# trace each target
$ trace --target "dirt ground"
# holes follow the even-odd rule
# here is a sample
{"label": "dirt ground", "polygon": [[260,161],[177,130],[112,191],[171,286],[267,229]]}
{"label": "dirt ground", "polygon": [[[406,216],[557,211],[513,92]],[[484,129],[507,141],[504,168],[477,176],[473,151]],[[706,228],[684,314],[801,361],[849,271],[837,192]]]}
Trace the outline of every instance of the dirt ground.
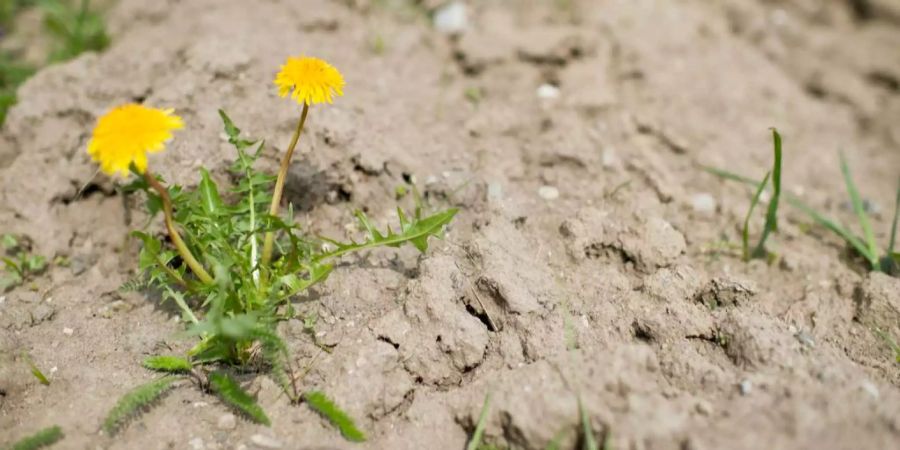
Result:
{"label": "dirt ground", "polygon": [[[502,447],[541,450],[556,436],[575,449],[580,396],[596,431],[617,449],[886,449],[900,443],[900,370],[886,344],[870,330],[877,326],[900,338],[900,280],[868,272],[840,240],[785,206],[780,231],[770,243],[779,260],[744,264],[733,251],[718,251],[723,240],[736,243],[751,191],[701,171],[704,163],[761,178],[771,162],[771,126],[785,136],[785,189],[850,224],[853,219],[840,177],[837,152],[844,149],[873,214],[878,241],[886,243],[900,163],[900,4],[893,0],[468,0],[466,27],[453,36],[436,29],[427,11],[441,2],[413,6],[402,0],[220,0],[160,1],[122,0],[109,14],[113,43],[108,51],[44,69],[25,85],[0,134],[0,232],[28,235],[39,254],[69,259],[27,285],[0,295],[0,444],[57,423],[66,433],[60,449],[463,449],[487,394],[494,395],[485,440]],[[312,232],[342,237],[352,234],[352,209],[363,206],[383,226],[396,220],[394,188],[413,175],[434,206],[463,209],[446,235],[421,258],[411,248],[349,257],[324,284],[296,302],[303,312],[318,314],[317,339],[334,350],[322,355],[296,319],[282,327],[298,366],[313,365],[304,385],[325,391],[355,417],[371,440],[352,445],[307,408],[291,406],[268,377],[246,378],[273,421],[271,429],[228,416],[229,409],[195,389],[177,389],[114,438],[99,431],[104,415],[127,389],[154,377],[138,364],[146,356],[188,349],[174,310],[153,297],[117,291],[135,273],[137,246],[126,234],[143,223],[136,200],[122,197],[88,159],[85,143],[98,116],[118,103],[133,101],[175,109],[188,125],[151,164],[170,180],[193,185],[197,167],[207,165],[224,185],[233,151],[224,140],[216,110],[222,106],[248,135],[268,138],[272,168],[289,140],[298,112],[295,104],[278,98],[271,80],[286,55],[321,56],[343,71],[346,93],[332,106],[313,109],[287,186],[299,220]],[[19,356],[25,350],[52,381],[40,385]]]}

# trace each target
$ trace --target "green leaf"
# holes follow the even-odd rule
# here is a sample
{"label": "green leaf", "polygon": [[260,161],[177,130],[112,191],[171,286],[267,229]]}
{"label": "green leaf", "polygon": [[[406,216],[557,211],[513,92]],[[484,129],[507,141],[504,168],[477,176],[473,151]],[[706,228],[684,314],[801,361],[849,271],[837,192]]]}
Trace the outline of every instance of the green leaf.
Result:
{"label": "green leaf", "polygon": [[410,242],[419,250],[423,252],[427,250],[427,238],[433,236],[440,236],[444,226],[448,224],[459,211],[455,207],[422,219],[416,218],[410,221],[404,213],[400,212],[401,233],[397,234],[389,229],[387,233],[383,234],[376,229],[364,213],[358,211],[356,215],[362,226],[369,233],[366,241],[362,243],[352,242],[348,244],[329,239],[324,240],[336,246],[336,250],[316,255],[314,261],[318,262],[328,258],[335,258],[349,252],[382,246],[396,247],[406,242]]}
{"label": "green leaf", "polygon": [[598,450],[598,445],[596,441],[592,427],[591,428],[590,418],[580,398],[579,397],[578,402],[582,424],[583,442],[583,450]]}
{"label": "green leaf", "polygon": [[894,252],[896,242],[898,227],[898,219],[900,219],[900,182],[898,182],[895,204],[895,210],[892,222],[888,246],[886,250],[886,256],[896,258],[898,254]]}
{"label": "green leaf", "polygon": [[209,380],[212,388],[224,402],[233,407],[258,423],[268,426],[270,426],[271,422],[263,410],[250,395],[243,390],[238,383],[223,373],[218,372],[210,373]]}
{"label": "green leaf", "polygon": [[218,188],[215,182],[210,177],[208,172],[205,168],[201,168],[201,182],[198,188],[201,198],[201,202],[204,212],[211,217],[214,217],[222,213],[224,209],[224,205],[219,195]]}
{"label": "green leaf", "polygon": [[22,353],[23,357],[29,366],[32,374],[41,384],[46,385],[50,385],[50,381],[46,377],[33,361],[26,353]]}
{"label": "green leaf", "polygon": [[53,445],[64,437],[64,434],[59,426],[52,426],[41,430],[32,435],[22,439],[13,444],[9,449],[12,450],[35,450]]}
{"label": "green leaf", "polygon": [[753,211],[758,203],[771,175],[771,172],[767,172],[763,179],[760,183],[753,197],[743,224],[742,235],[742,240],[743,258],[745,262],[749,260],[751,256],[749,248],[749,226]]}
{"label": "green leaf", "polygon": [[878,266],[878,253],[877,244],[864,205],[853,180],[845,155],[842,151],[840,154],[840,163],[846,186],[853,207],[858,217],[859,222],[863,230],[867,247],[867,251],[863,253],[869,260],[873,267],[877,270]]}
{"label": "green leaf", "polygon": [[280,285],[285,288],[285,292],[279,296],[282,299],[287,299],[306,290],[310,287],[326,279],[333,269],[333,265],[329,264],[325,264],[313,263],[307,267],[308,273],[308,278],[302,278],[295,274],[289,274],[282,276],[279,280]]}
{"label": "green leaf", "polygon": [[144,384],[130,391],[121,398],[109,413],[104,421],[103,428],[109,435],[114,435],[130,418],[134,417],[169,390],[175,382],[179,380],[179,377],[168,376]]}
{"label": "green leaf", "polygon": [[148,369],[163,372],[178,373],[191,371],[192,367],[191,363],[186,359],[180,357],[161,355],[146,358],[143,362],[143,366]]}
{"label": "green leaf", "polygon": [[323,393],[319,391],[309,391],[303,395],[304,401],[315,411],[321,415],[338,428],[342,435],[348,440],[354,442],[362,442],[366,440],[365,434],[357,428],[353,420],[331,400]]}
{"label": "green leaf", "polygon": [[491,396],[489,392],[485,396],[483,404],[476,427],[471,439],[467,445],[466,450],[476,450],[481,446],[481,442],[490,409],[490,402]]}
{"label": "green leaf", "polygon": [[772,174],[773,188],[774,192],[769,203],[762,235],[754,251],[754,257],[761,258],[766,257],[765,243],[771,232],[777,231],[778,227],[778,220],[777,215],[781,193],[782,152],[782,140],[780,134],[774,129],[772,129],[774,145],[774,161]]}

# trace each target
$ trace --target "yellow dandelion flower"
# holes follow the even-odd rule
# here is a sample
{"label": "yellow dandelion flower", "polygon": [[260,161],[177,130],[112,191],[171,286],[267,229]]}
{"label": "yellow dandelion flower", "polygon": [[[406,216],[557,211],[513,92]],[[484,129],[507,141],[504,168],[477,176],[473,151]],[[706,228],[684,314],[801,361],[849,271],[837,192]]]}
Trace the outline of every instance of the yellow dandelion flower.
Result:
{"label": "yellow dandelion flower", "polygon": [[300,104],[310,105],[324,103],[332,103],[333,95],[342,96],[345,83],[341,74],[337,69],[321,59],[302,56],[304,57],[289,57],[275,78],[274,82],[278,87],[280,96],[285,98],[288,94]]}
{"label": "yellow dandelion flower", "polygon": [[156,109],[137,104],[126,104],[113,109],[99,119],[87,148],[88,154],[99,163],[101,170],[108,175],[119,173],[123,178],[129,175],[129,166],[133,163],[140,173],[145,173],[147,166],[147,153],[154,153],[164,150],[164,144],[173,137],[172,131],[183,127],[183,119],[173,114],[173,109]]}

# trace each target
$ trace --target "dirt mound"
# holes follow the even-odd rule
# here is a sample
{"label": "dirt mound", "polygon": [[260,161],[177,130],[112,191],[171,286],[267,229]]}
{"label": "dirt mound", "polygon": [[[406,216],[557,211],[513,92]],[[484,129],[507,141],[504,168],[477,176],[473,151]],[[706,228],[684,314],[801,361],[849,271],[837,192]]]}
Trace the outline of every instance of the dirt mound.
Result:
{"label": "dirt mound", "polygon": [[[346,95],[330,107],[313,110],[288,183],[288,196],[311,231],[340,236],[357,206],[381,224],[394,220],[394,188],[414,175],[432,204],[462,207],[446,238],[421,258],[410,252],[381,251],[349,260],[298,306],[317,315],[316,339],[333,350],[322,356],[299,320],[287,322],[283,330],[300,367],[316,360],[305,382],[332,395],[371,435],[361,449],[463,449],[488,391],[494,393],[486,439],[509,448],[542,449],[558,435],[574,449],[581,400],[597,432],[611,436],[614,448],[888,448],[900,440],[900,369],[873,325],[899,336],[900,280],[866,272],[839,241],[788,208],[772,244],[781,259],[773,266],[713,251],[723,238],[735,242],[751,193],[701,171],[708,164],[755,176],[764,174],[771,157],[770,126],[785,135],[785,190],[841,218],[852,218],[840,180],[836,151],[843,149],[871,206],[880,242],[886,238],[900,163],[900,11],[889,1],[730,1],[672,0],[468,1],[463,32],[449,35],[435,29],[425,9],[440,2],[349,1],[121,1],[110,18],[114,44],[107,51],[43,70],[23,86],[0,135],[0,232],[28,235],[41,255],[66,257],[69,267],[54,266],[34,284],[0,294],[0,427],[4,442],[56,423],[67,433],[57,448],[351,448],[335,431],[310,411],[288,405],[274,382],[259,376],[251,388],[273,421],[271,429],[240,420],[232,426],[227,409],[195,390],[176,390],[113,440],[98,431],[106,412],[127,389],[152,377],[137,362],[150,354],[185,350],[176,313],[153,298],[117,291],[133,274],[137,249],[126,233],[143,223],[135,205],[97,171],[84,150],[96,118],[114,104],[132,101],[177,109],[187,126],[152,165],[174,183],[195,184],[196,168],[205,164],[224,185],[231,152],[216,111],[223,107],[248,135],[268,138],[267,164],[275,166],[295,124],[297,109],[278,99],[271,80],[285,56],[304,53],[326,58],[347,77]],[[25,349],[53,380],[42,387],[16,359]]]}

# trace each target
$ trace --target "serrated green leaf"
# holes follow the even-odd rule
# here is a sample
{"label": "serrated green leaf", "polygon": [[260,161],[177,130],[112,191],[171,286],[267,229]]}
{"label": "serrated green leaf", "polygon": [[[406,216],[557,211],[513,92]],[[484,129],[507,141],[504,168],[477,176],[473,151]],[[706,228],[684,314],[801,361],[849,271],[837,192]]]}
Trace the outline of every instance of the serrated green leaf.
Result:
{"label": "serrated green leaf", "polygon": [[201,200],[201,204],[205,213],[210,217],[214,217],[222,213],[224,209],[224,205],[220,197],[216,183],[211,178],[208,172],[205,168],[201,168],[201,181],[198,187]]}
{"label": "serrated green leaf", "polygon": [[148,369],[162,372],[177,373],[189,372],[193,368],[189,360],[180,357],[163,355],[147,357],[143,362],[143,366]]}
{"label": "serrated green leaf", "polygon": [[59,426],[52,426],[41,430],[32,435],[22,439],[13,444],[8,450],[35,450],[53,445],[64,437],[62,430]]}
{"label": "serrated green leaf", "polygon": [[405,215],[401,213],[401,233],[395,233],[389,230],[387,234],[382,234],[375,228],[364,214],[358,212],[357,217],[364,229],[368,230],[368,238],[365,242],[357,243],[352,241],[348,244],[329,239],[323,239],[335,245],[338,249],[315,256],[314,261],[318,262],[330,258],[338,257],[348,252],[383,246],[396,247],[406,242],[410,242],[418,249],[423,252],[427,250],[427,238],[434,236],[440,236],[444,226],[448,224],[459,211],[455,207],[422,219],[416,218],[410,221]]}
{"label": "serrated green leaf", "polygon": [[219,372],[215,372],[209,375],[210,385],[216,394],[226,403],[257,422],[270,427],[271,423],[263,410],[250,395],[245,392],[236,381],[224,374]]}
{"label": "serrated green leaf", "polygon": [[354,442],[362,442],[366,440],[365,434],[359,430],[352,419],[330,399],[322,392],[318,391],[309,391],[303,395],[304,401],[315,411],[324,417],[333,425],[338,428],[342,435],[348,440]]}
{"label": "serrated green leaf", "polygon": [[172,386],[180,378],[172,376],[168,376],[144,384],[130,391],[121,398],[109,413],[105,419],[103,427],[106,432],[111,435],[115,434],[129,419],[140,413],[141,410],[147,407],[169,390]]}

